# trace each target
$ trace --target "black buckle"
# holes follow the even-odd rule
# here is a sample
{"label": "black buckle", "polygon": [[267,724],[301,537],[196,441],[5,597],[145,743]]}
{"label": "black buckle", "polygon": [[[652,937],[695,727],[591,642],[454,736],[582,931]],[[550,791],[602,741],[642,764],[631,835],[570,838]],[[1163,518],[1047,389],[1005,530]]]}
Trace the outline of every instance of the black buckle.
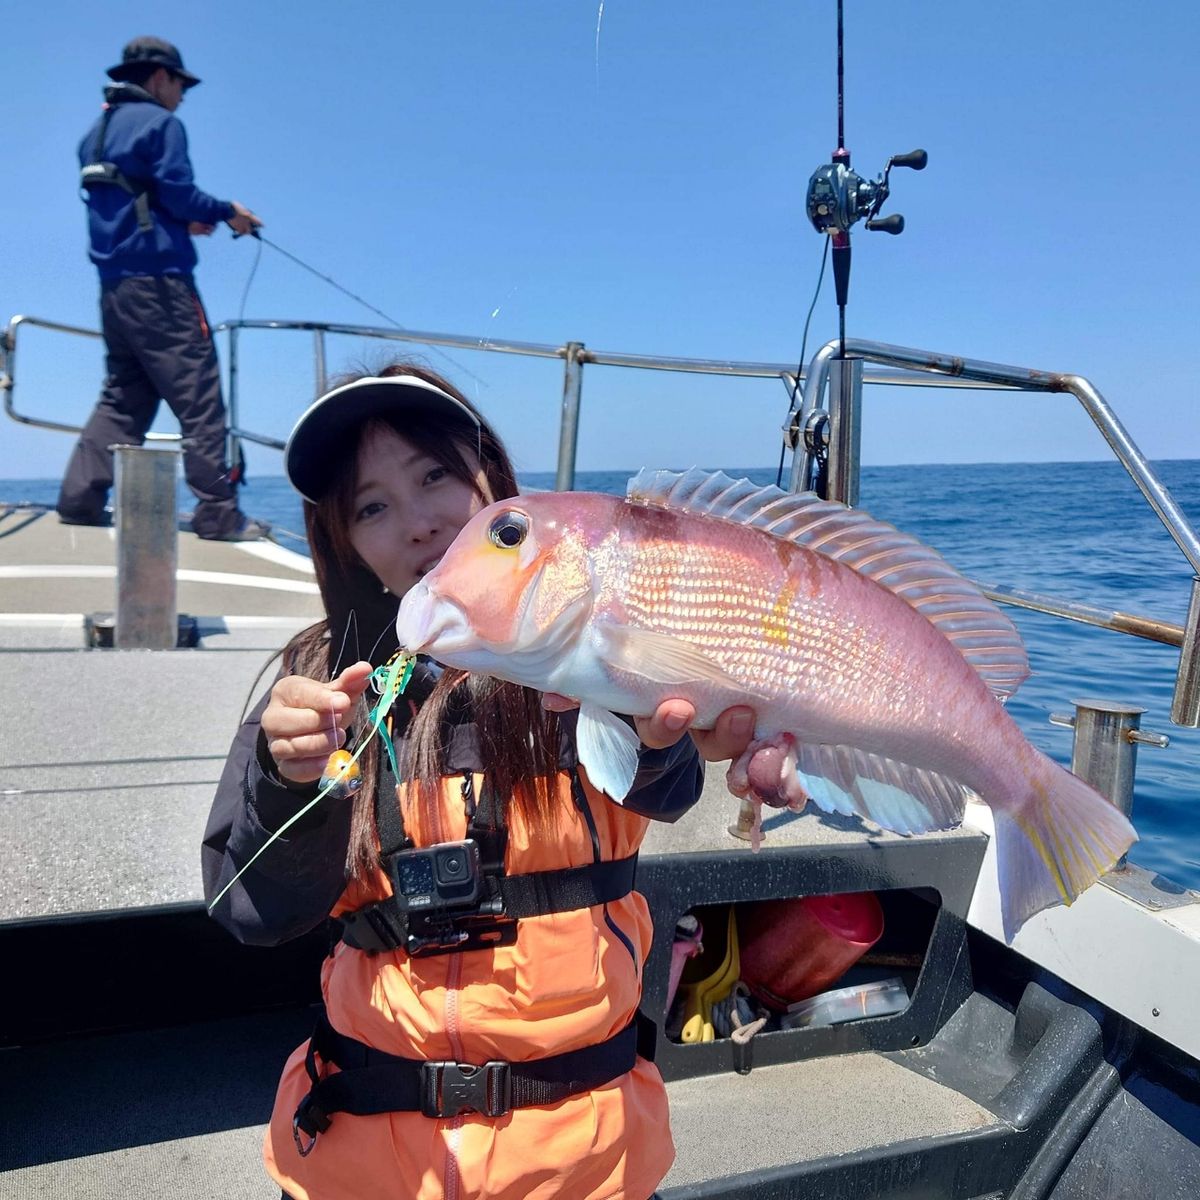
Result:
{"label": "black buckle", "polygon": [[[315,1146],[318,1134],[326,1132],[331,1124],[330,1118],[313,1102],[311,1093],[303,1098],[294,1115],[292,1126],[293,1137],[298,1151],[301,1157],[307,1157]],[[307,1135],[310,1140],[305,1144],[301,1135]]]}
{"label": "black buckle", "polygon": [[421,1065],[421,1111],[425,1116],[437,1118],[452,1117],[464,1112],[474,1112],[491,1117],[504,1116],[511,1108],[510,1063],[494,1060],[478,1066],[449,1061],[426,1061]]}
{"label": "black buckle", "polygon": [[517,920],[502,913],[496,914],[473,912],[457,914],[408,912],[407,917],[407,935],[404,942],[406,951],[411,957],[492,948],[515,943],[517,935]]}

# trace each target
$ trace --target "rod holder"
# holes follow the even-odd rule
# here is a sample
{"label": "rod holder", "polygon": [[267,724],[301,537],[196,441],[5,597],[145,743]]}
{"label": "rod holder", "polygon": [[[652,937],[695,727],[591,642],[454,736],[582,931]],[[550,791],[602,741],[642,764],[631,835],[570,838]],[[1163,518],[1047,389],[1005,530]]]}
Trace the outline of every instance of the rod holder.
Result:
{"label": "rod holder", "polygon": [[828,483],[825,497],[856,508],[859,499],[862,388],[863,384],[863,358],[833,358],[829,365],[828,405],[829,415],[828,446]]}
{"label": "rod holder", "polygon": [[115,488],[114,521],[116,532],[117,592],[114,646],[118,649],[175,649],[178,637],[176,578],[178,553],[176,486],[181,451],[119,445],[112,447],[115,460]]}
{"label": "rod holder", "polygon": [[[1102,700],[1080,699],[1072,701],[1075,707],[1075,715],[1053,714],[1050,718],[1051,724],[1074,729],[1071,770],[1117,807],[1127,818],[1132,816],[1137,748],[1139,744],[1163,748],[1170,744],[1167,736],[1140,730],[1141,715],[1147,710],[1141,707]],[[1118,869],[1125,866],[1125,856],[1117,864]]]}
{"label": "rod holder", "polygon": [[1182,727],[1193,728],[1200,726],[1200,577],[1194,576],[1189,607],[1185,624],[1171,712],[1171,719],[1173,723]]}

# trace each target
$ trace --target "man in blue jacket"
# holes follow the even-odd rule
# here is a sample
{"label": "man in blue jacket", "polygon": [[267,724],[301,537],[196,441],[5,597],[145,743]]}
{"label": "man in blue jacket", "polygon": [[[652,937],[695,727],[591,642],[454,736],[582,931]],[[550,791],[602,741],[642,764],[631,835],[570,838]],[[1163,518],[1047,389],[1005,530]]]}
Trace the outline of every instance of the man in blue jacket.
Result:
{"label": "man in blue jacket", "polygon": [[198,78],[185,69],[178,49],[159,38],[140,37],[126,45],[121,62],[106,72],[115,84],[106,89],[103,114],[81,141],[79,151],[90,236],[90,256],[99,271],[107,372],[102,394],[73,452],[61,486],[57,509],[63,523],[90,525],[109,524],[105,506],[113,480],[112,444],[141,445],[163,398],[181,424],[185,479],[197,498],[192,527],[199,537],[218,540],[250,540],[266,535],[268,527],[245,516],[238,508],[233,474],[227,460],[227,427],[216,355],[205,312],[191,275],[197,260],[192,235],[209,235],[222,220],[243,235],[263,222],[238,202],[215,199],[195,186],[184,127],[173,114]]}

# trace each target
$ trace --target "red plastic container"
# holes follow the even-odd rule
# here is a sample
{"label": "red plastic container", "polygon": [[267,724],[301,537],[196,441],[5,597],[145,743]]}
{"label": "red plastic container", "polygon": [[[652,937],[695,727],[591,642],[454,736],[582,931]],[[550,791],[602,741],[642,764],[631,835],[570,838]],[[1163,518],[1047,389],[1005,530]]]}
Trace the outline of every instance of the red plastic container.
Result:
{"label": "red plastic container", "polygon": [[861,892],[758,902],[737,906],[737,916],[740,956],[740,977],[759,1000],[776,1011],[784,1011],[788,1005],[823,992],[836,982],[883,935],[883,910],[873,892]]}

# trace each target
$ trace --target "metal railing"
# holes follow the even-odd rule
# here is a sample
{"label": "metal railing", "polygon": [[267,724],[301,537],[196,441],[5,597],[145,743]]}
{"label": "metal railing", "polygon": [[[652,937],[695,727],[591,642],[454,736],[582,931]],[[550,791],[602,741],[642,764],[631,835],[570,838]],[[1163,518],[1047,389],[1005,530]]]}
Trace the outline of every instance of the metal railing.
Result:
{"label": "metal railing", "polygon": [[[584,364],[730,377],[779,379],[793,394],[804,377],[793,364],[700,359],[593,350],[581,342],[571,341],[558,345],[475,337],[434,332],[337,323],[260,319],[221,322],[213,331],[228,334],[228,378],[227,403],[232,437],[282,451],[285,442],[243,427],[240,416],[239,379],[239,335],[242,330],[310,331],[313,335],[314,397],[327,389],[327,335],[337,335],[417,344],[461,350],[560,360],[564,365],[564,374],[556,487],[563,491],[574,486],[583,369]],[[887,386],[945,386],[997,390],[1014,389],[970,381],[930,381],[923,375],[879,370],[866,375],[869,383]]]}
{"label": "metal railing", "polygon": [[[791,475],[793,491],[810,486],[818,457],[826,459],[829,497],[856,503],[859,477],[858,435],[862,385],[946,387],[999,391],[1069,393],[1076,397],[1196,572],[1185,625],[998,586],[983,589],[995,601],[1182,648],[1171,717],[1178,726],[1200,727],[1200,539],[1100,392],[1082,376],[1040,371],[862,340],[846,341],[847,359],[840,359],[837,341],[823,346],[801,373],[792,364],[685,358],[594,350],[575,340],[557,345],[338,323],[285,320],[241,320],[220,323],[213,332],[227,334],[227,392],[232,453],[239,439],[282,451],[284,442],[243,425],[239,389],[239,336],[242,330],[310,331],[313,336],[313,396],[320,394],[327,382],[327,338],[332,335],[385,340],[461,350],[560,360],[564,364],[556,487],[565,490],[574,486],[584,365],[592,365],[733,377],[779,379],[793,396],[803,387],[802,406],[788,414],[781,436],[794,451]],[[79,432],[79,427],[18,413],[13,403],[18,328],[24,325],[89,337],[100,337],[96,331],[25,316],[14,317],[0,340],[0,386],[7,415],[23,423],[64,432]],[[821,399],[828,388],[831,401],[822,409]]]}
{"label": "metal railing", "polygon": [[[10,320],[5,331],[0,337],[0,389],[3,393],[4,412],[12,419],[20,423],[52,431],[79,434],[83,427],[17,412],[14,402],[17,337],[18,331],[22,325],[99,340],[103,337],[100,331],[18,314]],[[152,433],[147,434],[147,440],[164,441],[180,441],[180,435],[176,433]]]}
{"label": "metal railing", "polygon": [[[831,340],[811,359],[804,383],[803,402],[796,423],[799,439],[792,465],[791,490],[804,490],[810,486],[819,457],[826,458],[826,496],[851,504],[857,503],[859,470],[858,439],[865,362],[1022,391],[1064,393],[1074,395],[1196,573],[1186,620],[1183,628],[1065,603],[996,589],[988,592],[995,599],[1182,647],[1170,717],[1175,725],[1200,728],[1200,538],[1099,390],[1082,376],[1037,370],[849,338],[844,345]],[[819,405],[827,388],[829,398],[826,410]]]}

